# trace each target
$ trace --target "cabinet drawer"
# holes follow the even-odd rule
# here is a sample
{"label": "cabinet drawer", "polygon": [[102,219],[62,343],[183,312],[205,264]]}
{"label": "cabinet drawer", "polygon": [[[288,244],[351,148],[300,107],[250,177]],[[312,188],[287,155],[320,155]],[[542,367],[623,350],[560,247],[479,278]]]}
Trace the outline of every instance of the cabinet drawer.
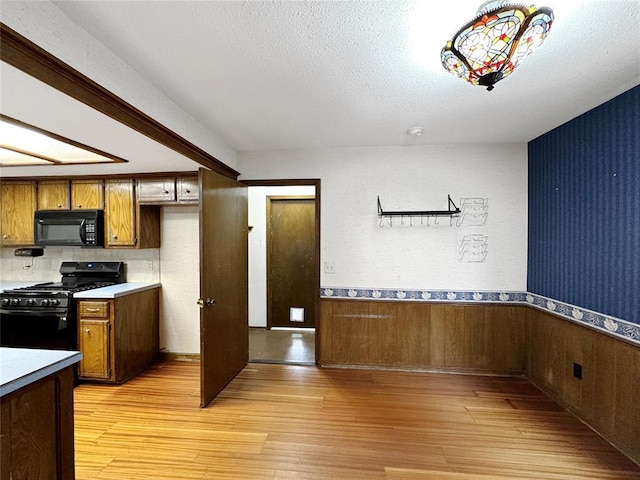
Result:
{"label": "cabinet drawer", "polygon": [[79,304],[79,314],[81,318],[109,318],[109,301],[81,301]]}

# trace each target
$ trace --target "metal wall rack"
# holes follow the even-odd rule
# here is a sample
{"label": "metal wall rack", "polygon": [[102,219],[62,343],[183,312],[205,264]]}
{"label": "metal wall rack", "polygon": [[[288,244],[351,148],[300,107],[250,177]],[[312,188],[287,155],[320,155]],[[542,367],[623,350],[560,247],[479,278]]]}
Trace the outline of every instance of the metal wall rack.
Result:
{"label": "metal wall rack", "polygon": [[462,212],[455,204],[448,194],[448,210],[436,210],[414,211],[384,211],[381,205],[379,196],[377,197],[378,215],[380,219],[384,218],[403,217],[443,217],[447,216],[451,217],[456,216]]}

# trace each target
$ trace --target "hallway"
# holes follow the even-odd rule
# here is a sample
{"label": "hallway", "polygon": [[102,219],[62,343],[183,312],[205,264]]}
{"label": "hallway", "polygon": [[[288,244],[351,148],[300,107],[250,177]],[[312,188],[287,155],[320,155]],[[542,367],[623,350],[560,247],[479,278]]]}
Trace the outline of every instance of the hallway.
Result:
{"label": "hallway", "polygon": [[276,328],[269,330],[263,328],[249,328],[249,361],[253,363],[263,363],[309,365],[315,365],[315,329],[303,328],[296,329]]}

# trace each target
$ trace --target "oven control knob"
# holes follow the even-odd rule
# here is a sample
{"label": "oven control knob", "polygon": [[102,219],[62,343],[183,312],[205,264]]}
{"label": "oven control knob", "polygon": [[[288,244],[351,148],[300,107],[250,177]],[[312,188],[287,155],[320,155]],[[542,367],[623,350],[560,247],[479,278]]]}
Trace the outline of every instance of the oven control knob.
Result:
{"label": "oven control knob", "polygon": [[10,300],[11,305],[18,305],[20,304],[20,300],[15,298]]}
{"label": "oven control knob", "polygon": [[40,301],[42,307],[43,306],[49,306],[50,302],[50,300],[46,299],[44,299]]}
{"label": "oven control knob", "polygon": [[60,304],[60,300],[58,299],[52,299],[50,302],[50,304],[56,306]]}
{"label": "oven control knob", "polygon": [[34,299],[28,299],[27,301],[27,305],[31,305],[30,306],[35,304],[36,303]]}
{"label": "oven control knob", "polygon": [[3,305],[9,305],[10,303],[10,299],[6,298],[4,298],[4,300],[3,298],[1,302],[2,304]]}

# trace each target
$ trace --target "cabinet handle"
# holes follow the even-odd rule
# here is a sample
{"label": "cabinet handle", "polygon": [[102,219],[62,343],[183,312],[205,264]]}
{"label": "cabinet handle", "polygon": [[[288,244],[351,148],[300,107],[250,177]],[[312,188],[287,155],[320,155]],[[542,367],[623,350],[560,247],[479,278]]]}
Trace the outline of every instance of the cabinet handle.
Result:
{"label": "cabinet handle", "polygon": [[164,189],[164,194],[169,194],[169,191],[165,190]]}
{"label": "cabinet handle", "polygon": [[3,239],[8,239],[9,238],[8,235],[4,234],[6,235],[3,235]]}
{"label": "cabinet handle", "polygon": [[118,236],[117,238],[117,235],[112,235],[112,238],[115,240],[117,240]]}
{"label": "cabinet handle", "polygon": [[61,204],[57,204],[57,208],[62,208],[62,205]]}
{"label": "cabinet handle", "polygon": [[99,312],[100,310],[99,308],[93,307],[86,307],[86,311],[91,312]]}
{"label": "cabinet handle", "polygon": [[86,329],[85,332],[85,333],[90,334],[91,333],[90,329]]}
{"label": "cabinet handle", "polygon": [[81,208],[83,206],[81,204],[77,204],[76,206],[77,208]]}
{"label": "cabinet handle", "polygon": [[187,189],[184,191],[188,194],[192,192],[188,189]]}

